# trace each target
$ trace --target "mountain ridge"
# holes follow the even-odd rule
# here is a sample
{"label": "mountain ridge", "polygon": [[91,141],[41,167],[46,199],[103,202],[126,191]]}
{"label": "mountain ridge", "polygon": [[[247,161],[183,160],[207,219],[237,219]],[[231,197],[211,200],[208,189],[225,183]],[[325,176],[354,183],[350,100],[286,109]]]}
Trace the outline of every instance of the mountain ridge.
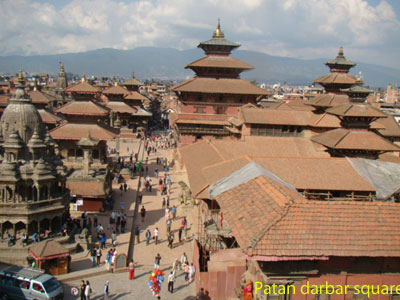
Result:
{"label": "mountain ridge", "polygon": [[[134,72],[136,77],[141,79],[182,80],[194,76],[193,71],[183,69],[188,63],[204,56],[203,52],[199,49],[180,50],[172,48],[148,47],[140,47],[130,50],[122,50],[107,48],[92,50],[84,52],[60,54],[27,56],[0,56],[0,73],[15,73],[20,69],[30,72],[41,73],[57,74],[59,69],[58,62],[63,61],[66,72],[99,76],[113,76],[117,75],[127,78]],[[237,50],[232,52],[232,56],[255,66],[254,70],[243,72],[240,76],[247,80],[255,80],[259,82],[274,83],[285,81],[289,84],[309,85],[317,78],[330,72],[324,64],[328,59],[315,59],[311,60],[274,56],[259,52],[247,50]],[[351,70],[350,74],[357,75],[361,70],[366,85],[373,87],[385,87],[389,83],[397,86],[400,82],[400,70],[388,67],[359,62],[356,67]],[[351,57],[352,62],[357,60]]]}

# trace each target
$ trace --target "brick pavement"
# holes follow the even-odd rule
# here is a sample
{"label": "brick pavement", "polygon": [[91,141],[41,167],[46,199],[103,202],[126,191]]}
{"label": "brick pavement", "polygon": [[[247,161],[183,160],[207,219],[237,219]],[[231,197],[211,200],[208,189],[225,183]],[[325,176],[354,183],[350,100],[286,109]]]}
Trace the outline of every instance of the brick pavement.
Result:
{"label": "brick pavement", "polygon": [[[159,180],[153,177],[154,170],[156,167],[161,171],[162,165],[156,166],[156,157],[170,157],[172,150],[158,150],[158,153],[151,153],[149,157],[149,174],[151,178],[153,187],[152,192],[143,191],[143,204],[147,211],[145,221],[141,223],[140,216],[137,223],[141,228],[140,243],[135,245],[134,252],[134,260],[138,265],[136,272],[141,277],[137,280],[129,282],[127,273],[120,273],[100,275],[91,278],[92,285],[97,289],[97,285],[103,286],[106,277],[112,286],[120,287],[115,299],[128,299],[128,295],[142,296],[146,299],[154,299],[151,295],[146,285],[148,274],[153,269],[154,257],[158,252],[162,256],[161,265],[161,269],[167,269],[171,267],[174,260],[179,258],[185,251],[190,260],[192,256],[192,245],[190,241],[178,244],[178,236],[177,231],[175,234],[175,241],[173,249],[167,248],[166,224],[162,207],[162,197],[157,189]],[[130,230],[132,222],[132,217],[138,179],[136,178],[128,180],[128,192],[123,192],[120,196],[119,185],[113,183],[113,191],[115,198],[114,209],[119,208],[122,201],[125,203],[125,213],[127,213],[128,219],[127,230]],[[172,182],[170,206],[175,205],[178,207],[176,219],[172,223],[172,231],[178,230],[182,217],[178,201],[179,187],[177,183],[182,180],[187,182],[186,173],[171,171],[170,174]],[[71,267],[72,271],[85,270],[79,272],[85,277],[104,270],[104,265],[94,268],[90,268],[90,257],[86,256],[87,252],[73,256]],[[188,288],[182,276],[178,277],[176,286],[183,286],[173,298],[168,296],[166,299],[184,299],[186,297],[195,294],[193,282]],[[129,241],[130,233],[118,234],[117,253],[127,253]],[[137,151],[139,144],[139,140],[133,140],[128,143],[121,143],[120,150],[121,156],[127,156],[129,161],[127,149]],[[155,245],[153,239],[147,247],[145,241],[145,231],[149,228],[153,236],[155,227],[159,228],[159,244]],[[108,238],[111,234],[112,230],[107,228],[109,215],[99,215],[99,221],[106,230]],[[163,285],[163,290],[162,295],[168,293],[166,281]],[[66,279],[74,273],[64,276],[59,276],[60,280]],[[189,228],[191,227],[190,215],[188,219]],[[78,284],[80,281],[72,281],[71,284]],[[192,236],[188,230],[188,236]],[[145,298],[147,294],[150,298]],[[160,172],[160,176],[164,172]]]}

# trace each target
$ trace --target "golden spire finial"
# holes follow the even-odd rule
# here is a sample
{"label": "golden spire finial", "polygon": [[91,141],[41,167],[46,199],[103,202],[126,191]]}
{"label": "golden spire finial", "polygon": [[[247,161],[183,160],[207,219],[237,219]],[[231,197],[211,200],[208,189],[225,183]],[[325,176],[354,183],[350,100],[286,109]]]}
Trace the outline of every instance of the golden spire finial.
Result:
{"label": "golden spire finial", "polygon": [[64,66],[62,62],[61,61],[59,62],[60,66],[60,72],[64,72]]}
{"label": "golden spire finial", "polygon": [[220,23],[220,19],[218,18],[217,28],[214,33],[213,36],[213,38],[224,38],[224,35],[222,31],[221,30]]}
{"label": "golden spire finial", "polygon": [[86,77],[84,72],[82,75],[81,83],[82,82],[86,82]]}
{"label": "golden spire finial", "polygon": [[339,49],[338,56],[344,56],[344,53],[342,45]]}
{"label": "golden spire finial", "polygon": [[23,72],[24,71],[20,70],[18,75],[18,79],[19,81],[23,80]]}

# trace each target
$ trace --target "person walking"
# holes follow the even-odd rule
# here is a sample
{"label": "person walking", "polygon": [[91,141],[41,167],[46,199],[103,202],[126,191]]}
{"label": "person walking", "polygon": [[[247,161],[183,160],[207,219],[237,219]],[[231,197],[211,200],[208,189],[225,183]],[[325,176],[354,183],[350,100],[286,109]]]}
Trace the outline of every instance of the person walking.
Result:
{"label": "person walking", "polygon": [[91,262],[93,268],[96,264],[96,250],[94,246],[92,246],[90,250],[91,258]]}
{"label": "person walking", "polygon": [[111,258],[112,254],[111,253],[112,249],[111,249],[107,252],[105,260],[105,267],[107,271],[110,271],[110,266]]}
{"label": "person walking", "polygon": [[167,235],[169,235],[171,231],[171,219],[167,219],[166,224]]}
{"label": "person walking", "polygon": [[146,210],[144,206],[143,205],[140,211],[141,217],[142,222],[144,222],[146,213]]}
{"label": "person walking", "polygon": [[109,281],[106,281],[104,286],[103,293],[103,300],[109,300]]}
{"label": "person walking", "polygon": [[189,268],[189,280],[190,284],[194,279],[195,271],[195,267],[192,262]]}
{"label": "person walking", "polygon": [[168,277],[168,291],[171,293],[173,293],[173,287],[175,279],[175,273],[173,272],[172,271]]}
{"label": "person walking", "polygon": [[80,287],[80,299],[82,300],[86,300],[85,292],[86,284],[84,280],[82,280]]}
{"label": "person walking", "polygon": [[171,232],[168,237],[168,246],[171,250],[173,248],[174,236],[173,232],[172,234]]}
{"label": "person walking", "polygon": [[136,226],[135,234],[136,240],[137,245],[139,242],[140,244],[140,230],[138,226]]}
{"label": "person walking", "polygon": [[182,239],[182,227],[180,227],[178,233],[179,243],[181,243]]}
{"label": "person walking", "polygon": [[97,266],[98,266],[100,265],[102,252],[99,246],[96,251],[97,262]]}
{"label": "person walking", "polygon": [[178,258],[176,258],[172,265],[172,273],[173,271],[175,275],[176,273],[176,272],[180,267],[180,262]]}
{"label": "person walking", "polygon": [[196,300],[205,300],[205,297],[204,290],[202,287],[199,292],[198,292],[196,296]]}
{"label": "person walking", "polygon": [[155,258],[154,268],[156,269],[160,269],[160,265],[161,257],[159,253],[157,253],[157,256]]}
{"label": "person walking", "polygon": [[158,235],[159,231],[157,226],[155,230],[154,229],[154,233],[155,245],[159,244],[158,243]]}
{"label": "person walking", "polygon": [[175,219],[176,215],[176,210],[177,212],[175,204],[171,209],[172,220],[173,219]]}
{"label": "person walking", "polygon": [[129,264],[129,280],[134,280],[135,274],[134,275],[135,268],[135,264],[133,260],[132,258]]}
{"label": "person walking", "polygon": [[90,300],[90,298],[92,291],[89,281],[86,281],[85,294],[86,300]]}
{"label": "person walking", "polygon": [[185,277],[185,281],[188,281],[189,279],[189,265],[187,264],[185,265],[184,266],[184,271]]}
{"label": "person walking", "polygon": [[147,228],[146,235],[146,245],[149,245],[150,244],[151,234],[150,230],[148,229]]}
{"label": "person walking", "polygon": [[181,265],[180,266],[182,270],[182,266],[184,268],[187,264],[188,266],[188,259],[185,252],[184,252],[182,256],[181,257],[180,261]]}

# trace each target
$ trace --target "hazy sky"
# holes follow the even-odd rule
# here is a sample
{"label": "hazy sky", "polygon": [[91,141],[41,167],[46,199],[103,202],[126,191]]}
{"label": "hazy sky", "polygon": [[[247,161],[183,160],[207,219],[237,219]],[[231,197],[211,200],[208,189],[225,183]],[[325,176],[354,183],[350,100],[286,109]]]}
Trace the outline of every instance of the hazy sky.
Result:
{"label": "hazy sky", "polygon": [[400,0],[154,0],[0,0],[0,56],[15,54],[22,55],[68,53],[104,48],[130,49],[141,46],[158,46],[182,49],[195,48],[199,42],[209,39],[216,26],[217,19],[221,17],[221,26],[227,39],[243,44],[240,49],[246,49],[260,51],[268,54],[301,58],[334,58],[340,45],[344,47],[346,57],[354,61],[375,63],[400,68]]}

